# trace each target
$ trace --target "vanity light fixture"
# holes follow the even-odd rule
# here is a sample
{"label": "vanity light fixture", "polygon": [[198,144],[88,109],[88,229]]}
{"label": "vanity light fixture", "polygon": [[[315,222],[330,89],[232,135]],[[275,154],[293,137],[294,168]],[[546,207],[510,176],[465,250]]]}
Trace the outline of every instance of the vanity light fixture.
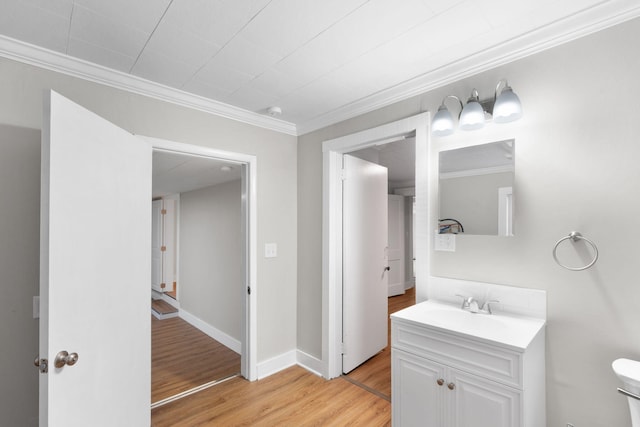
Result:
{"label": "vanity light fixture", "polygon": [[499,124],[511,122],[522,118],[522,106],[518,97],[509,85],[506,79],[501,79],[496,86],[493,99],[480,100],[477,89],[473,89],[466,105],[463,105],[458,97],[451,95],[445,97],[433,118],[431,128],[433,135],[438,136],[447,136],[453,134],[455,125],[453,117],[445,105],[445,101],[449,98],[457,99],[462,109],[459,115],[459,129],[467,131],[480,129],[484,127],[485,123],[493,118],[494,122]]}
{"label": "vanity light fixture", "polygon": [[[508,123],[520,119],[522,116],[522,106],[518,97],[512,90],[506,79],[500,80],[496,86],[495,95],[495,101],[493,109],[493,120],[497,123]],[[505,85],[499,95],[497,94],[502,82]]]}
{"label": "vanity light fixture", "polygon": [[457,100],[460,105],[460,109],[462,112],[463,105],[460,99],[456,96],[452,95],[447,95],[443,100],[441,104],[433,118],[432,125],[432,131],[434,135],[439,136],[446,136],[452,134],[454,131],[454,121],[453,117],[451,113],[445,105],[445,101],[450,98]]}
{"label": "vanity light fixture", "polygon": [[481,129],[485,123],[485,111],[480,103],[478,91],[474,88],[461,113],[459,125],[460,129],[465,131]]}

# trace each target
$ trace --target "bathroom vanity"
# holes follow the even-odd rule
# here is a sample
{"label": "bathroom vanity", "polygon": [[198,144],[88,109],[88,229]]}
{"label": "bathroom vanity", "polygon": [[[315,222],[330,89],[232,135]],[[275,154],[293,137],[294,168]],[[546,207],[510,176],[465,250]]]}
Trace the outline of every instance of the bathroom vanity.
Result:
{"label": "bathroom vanity", "polygon": [[546,422],[545,405],[545,319],[508,313],[480,314],[463,310],[459,304],[429,300],[391,315],[392,325],[392,422],[395,427],[422,426],[434,427],[457,426],[492,427],[544,427]]}

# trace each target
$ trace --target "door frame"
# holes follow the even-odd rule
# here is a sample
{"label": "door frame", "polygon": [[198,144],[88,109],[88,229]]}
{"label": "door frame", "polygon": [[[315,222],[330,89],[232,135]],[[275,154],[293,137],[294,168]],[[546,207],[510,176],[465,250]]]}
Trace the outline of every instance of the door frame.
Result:
{"label": "door frame", "polygon": [[251,290],[246,295],[243,305],[241,349],[241,375],[250,381],[257,381],[257,238],[257,156],[233,152],[156,138],[137,135],[141,138],[150,142],[153,151],[161,151],[178,154],[195,156],[225,161],[242,165],[242,195],[241,199],[243,256],[243,287]]}
{"label": "door frame", "polygon": [[429,132],[430,112],[425,112],[404,119],[359,132],[323,142],[323,213],[322,268],[322,353],[323,375],[327,380],[342,375],[342,230],[342,156],[346,153],[376,145],[380,145],[401,139],[406,136],[415,133],[416,156],[416,237],[416,258],[421,261],[416,263],[416,301],[426,300],[427,285],[430,274],[431,245],[428,244],[431,229],[435,229],[437,216],[435,203],[430,203],[429,196],[437,193],[437,172],[437,159],[432,154]]}

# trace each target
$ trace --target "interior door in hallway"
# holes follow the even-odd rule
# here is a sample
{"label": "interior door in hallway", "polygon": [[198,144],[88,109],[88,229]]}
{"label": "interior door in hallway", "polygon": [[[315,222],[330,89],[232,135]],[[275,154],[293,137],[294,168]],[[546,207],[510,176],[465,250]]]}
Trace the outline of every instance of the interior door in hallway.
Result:
{"label": "interior door in hallway", "polygon": [[387,321],[388,265],[387,242],[388,238],[387,183],[387,168],[349,155],[344,155],[343,212],[343,373],[349,372],[386,347],[387,343]]}
{"label": "interior door in hallway", "polygon": [[405,224],[404,217],[405,213],[404,206],[405,201],[404,197],[400,195],[390,194],[388,197],[388,231],[389,235],[388,240],[388,251],[389,265],[390,269],[388,274],[388,296],[402,295],[405,291]]}
{"label": "interior door in hallway", "polygon": [[[45,97],[42,135],[40,300],[41,304],[39,358],[48,359],[48,372],[39,375],[40,426],[150,426],[150,330],[151,218],[151,145],[56,93],[50,91]],[[79,355],[74,364],[74,357],[59,357],[61,364],[56,368],[55,361],[62,351]]]}

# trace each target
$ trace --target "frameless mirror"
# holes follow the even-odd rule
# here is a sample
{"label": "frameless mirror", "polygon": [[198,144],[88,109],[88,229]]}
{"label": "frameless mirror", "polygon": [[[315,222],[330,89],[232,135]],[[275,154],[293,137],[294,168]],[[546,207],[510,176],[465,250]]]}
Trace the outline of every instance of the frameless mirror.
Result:
{"label": "frameless mirror", "polygon": [[455,233],[477,235],[490,235],[509,236],[513,235],[513,186],[515,170],[514,158],[515,140],[506,140],[439,152],[439,233]]}

